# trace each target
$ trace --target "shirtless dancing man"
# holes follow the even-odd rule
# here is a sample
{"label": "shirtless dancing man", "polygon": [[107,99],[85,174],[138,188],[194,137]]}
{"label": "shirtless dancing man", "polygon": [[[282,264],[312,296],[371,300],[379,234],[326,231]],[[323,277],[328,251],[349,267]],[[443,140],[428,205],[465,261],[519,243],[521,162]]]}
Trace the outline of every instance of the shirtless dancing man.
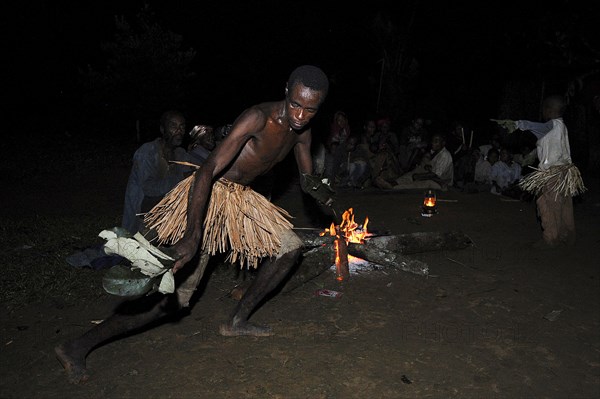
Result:
{"label": "shirtless dancing man", "polygon": [[[267,336],[272,334],[270,327],[253,324],[248,321],[249,316],[263,298],[278,286],[294,265],[300,255],[303,243],[293,231],[284,211],[247,187],[252,181],[270,170],[293,149],[301,177],[302,189],[321,202],[329,205],[331,201],[323,200],[312,187],[312,170],[310,121],[316,114],[328,92],[328,80],[322,69],[306,64],[295,69],[287,81],[284,100],[258,104],[243,111],[233,124],[232,129],[197,172],[190,193],[185,234],[172,248],[177,258],[173,268],[177,283],[175,294],[165,295],[158,293],[129,301],[124,304],[131,309],[116,313],[81,336],[56,347],[56,354],[66,371],[71,383],[82,383],[89,379],[85,358],[94,348],[112,338],[141,329],[153,322],[189,306],[189,300],[202,277],[209,255],[226,250],[219,245],[220,238],[226,235],[229,241],[230,259],[254,267],[261,261],[258,275],[237,305],[227,323],[221,326],[220,333],[226,336],[248,335]],[[250,226],[249,230],[235,234],[239,238],[261,229],[262,239],[231,239],[231,225],[234,229]],[[260,223],[242,212],[244,203],[260,204]],[[190,262],[200,251],[200,262],[194,267]]]}

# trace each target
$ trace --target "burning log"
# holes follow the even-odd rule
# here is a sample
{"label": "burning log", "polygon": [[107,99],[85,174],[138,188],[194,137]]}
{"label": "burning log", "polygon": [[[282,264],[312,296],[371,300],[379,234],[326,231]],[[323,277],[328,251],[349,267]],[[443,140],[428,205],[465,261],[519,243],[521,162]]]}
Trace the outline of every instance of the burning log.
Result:
{"label": "burning log", "polygon": [[350,275],[349,269],[348,250],[345,238],[343,237],[337,236],[335,240],[335,248],[336,256],[335,260],[336,272],[336,277],[338,281],[342,281],[348,279]]}
{"label": "burning log", "polygon": [[452,250],[463,249],[473,244],[471,239],[466,235],[459,231],[452,231],[448,232],[420,232],[397,235],[391,235],[367,237],[363,245],[380,249],[392,252],[396,252],[407,255],[412,254],[445,250]]}
{"label": "burning log", "polygon": [[399,252],[373,246],[363,244],[349,243],[348,246],[348,252],[349,254],[383,266],[397,268],[404,271],[420,275],[429,275],[429,267],[425,262],[405,256]]}
{"label": "burning log", "polygon": [[460,231],[440,232],[421,232],[397,235],[390,235],[372,236],[367,231],[368,217],[362,225],[355,222],[352,207],[343,214],[341,225],[332,224],[328,229],[319,233],[317,229],[295,229],[296,234],[304,241],[304,253],[296,269],[284,284],[281,292],[289,292],[323,273],[335,264],[338,281],[346,280],[349,276],[349,268],[348,255],[360,258],[366,261],[386,267],[392,267],[418,275],[429,275],[429,266],[424,262],[406,255],[425,252],[462,249],[472,245],[471,239]]}
{"label": "burning log", "polygon": [[411,273],[422,275],[428,275],[428,265],[421,261],[409,257],[404,255],[445,250],[450,250],[463,249],[473,244],[471,239],[463,233],[459,231],[453,231],[449,232],[420,232],[407,234],[383,236],[378,236],[367,238],[362,244],[348,243],[348,253],[353,256],[359,257],[372,262],[385,266],[392,266]]}
{"label": "burning log", "polygon": [[[392,267],[418,275],[428,275],[429,267],[427,263],[413,258],[407,255],[412,254],[445,250],[463,249],[473,244],[471,239],[460,231],[452,231],[448,232],[420,232],[403,234],[366,237],[363,243],[349,242],[346,247],[348,254],[385,267]],[[295,230],[306,246],[303,256],[297,268],[281,291],[288,292],[298,287],[329,269],[335,264],[336,252],[335,242],[338,238],[329,235],[319,236],[316,230]]]}

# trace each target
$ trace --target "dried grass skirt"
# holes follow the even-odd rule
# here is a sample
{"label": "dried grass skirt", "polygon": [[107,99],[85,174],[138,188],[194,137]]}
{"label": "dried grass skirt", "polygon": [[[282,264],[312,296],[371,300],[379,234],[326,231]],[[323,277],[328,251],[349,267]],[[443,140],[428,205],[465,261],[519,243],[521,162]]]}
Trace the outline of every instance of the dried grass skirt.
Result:
{"label": "dried grass skirt", "polygon": [[[560,195],[565,196],[575,196],[581,194],[587,190],[584,184],[579,169],[573,163],[569,164],[553,166],[546,170],[537,169],[532,167],[535,171],[521,179],[518,186],[523,190],[539,196],[545,188],[556,193],[556,196]],[[545,187],[549,184],[549,187]]]}
{"label": "dried grass skirt", "polygon": [[[276,256],[281,248],[283,232],[291,229],[294,225],[287,219],[292,218],[290,214],[250,188],[221,178],[213,183],[212,192],[203,225],[202,250],[212,254],[230,251],[227,260],[232,263],[239,262],[241,267],[256,267],[262,258]],[[174,243],[182,237],[186,227],[188,195],[194,179],[194,174],[181,182],[158,204],[143,217],[148,227],[157,231],[159,244],[165,243],[170,244]]]}

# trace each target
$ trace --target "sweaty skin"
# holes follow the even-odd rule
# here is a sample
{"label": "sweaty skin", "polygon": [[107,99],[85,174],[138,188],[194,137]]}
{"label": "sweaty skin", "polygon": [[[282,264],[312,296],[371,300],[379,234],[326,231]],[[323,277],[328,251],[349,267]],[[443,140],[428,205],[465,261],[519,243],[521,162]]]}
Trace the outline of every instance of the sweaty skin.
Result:
{"label": "sweaty skin", "polygon": [[185,265],[196,253],[202,234],[202,224],[205,210],[212,187],[213,181],[218,175],[238,184],[247,185],[258,176],[267,172],[277,163],[283,160],[292,148],[300,173],[312,174],[311,143],[311,129],[305,127],[316,113],[322,101],[322,93],[302,85],[298,84],[291,88],[285,100],[279,102],[263,103],[247,109],[236,119],[229,134],[213,152],[196,175],[190,205],[188,209],[188,223],[184,237],[174,245],[174,250],[178,257],[173,268],[174,273]]}

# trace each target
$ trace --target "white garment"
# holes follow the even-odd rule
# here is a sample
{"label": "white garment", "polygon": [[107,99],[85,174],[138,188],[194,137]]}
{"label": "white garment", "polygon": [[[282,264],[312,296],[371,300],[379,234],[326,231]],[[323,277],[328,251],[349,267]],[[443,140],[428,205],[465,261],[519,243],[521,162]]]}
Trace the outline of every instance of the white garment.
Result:
{"label": "white garment", "polygon": [[489,178],[490,181],[495,181],[498,186],[502,189],[506,188],[510,185],[515,182],[520,178],[521,172],[521,167],[518,163],[514,162],[509,166],[504,161],[498,161],[491,166]]}
{"label": "white garment", "polygon": [[517,128],[521,130],[529,130],[538,138],[536,145],[539,162],[538,168],[542,170],[546,170],[553,166],[571,164],[572,162],[570,152],[570,148],[567,128],[562,118],[552,119],[545,123],[541,123],[522,120],[516,121]]}
{"label": "white garment", "polygon": [[432,171],[449,185],[453,185],[453,180],[454,170],[452,156],[450,152],[444,147],[432,158],[431,163],[432,167]]}

